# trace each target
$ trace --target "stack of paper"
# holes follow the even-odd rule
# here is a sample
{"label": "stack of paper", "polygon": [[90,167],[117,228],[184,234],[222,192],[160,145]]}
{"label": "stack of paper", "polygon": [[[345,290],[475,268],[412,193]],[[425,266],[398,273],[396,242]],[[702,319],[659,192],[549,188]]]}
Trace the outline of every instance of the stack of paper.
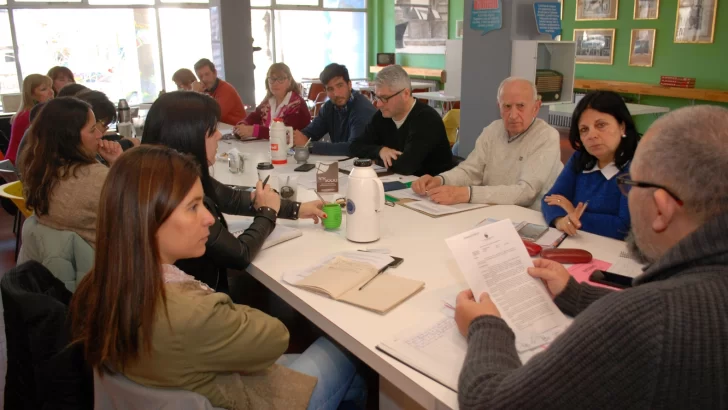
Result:
{"label": "stack of paper", "polygon": [[[465,338],[460,334],[454,319],[443,315],[436,315],[404,331],[395,337],[377,345],[377,349],[391,356],[412,368],[440,383],[454,391],[458,392],[458,380],[467,352],[467,343]],[[538,346],[527,351],[519,352],[520,360],[525,363],[537,354],[545,350],[547,346]]]}
{"label": "stack of paper", "polygon": [[[277,224],[274,229],[265,241],[261,249],[266,249],[286,241],[302,236],[302,232],[298,229],[283,225]],[[244,217],[246,218],[237,219],[228,223],[228,230],[236,237],[242,234],[245,230],[249,228],[253,221],[253,217]]]}
{"label": "stack of paper", "polygon": [[534,266],[521,239],[509,219],[483,226],[445,240],[476,299],[487,292],[499,310],[502,317],[515,333],[517,351],[522,352],[549,343],[563,331],[568,324],[566,317],[558,310],[543,282],[528,275],[527,268]]}
{"label": "stack of paper", "polygon": [[486,207],[489,205],[483,204],[473,204],[467,203],[451,205],[443,205],[435,203],[426,195],[422,196],[415,193],[411,188],[401,190],[391,191],[386,194],[399,199],[398,204],[433,217],[437,217]]}

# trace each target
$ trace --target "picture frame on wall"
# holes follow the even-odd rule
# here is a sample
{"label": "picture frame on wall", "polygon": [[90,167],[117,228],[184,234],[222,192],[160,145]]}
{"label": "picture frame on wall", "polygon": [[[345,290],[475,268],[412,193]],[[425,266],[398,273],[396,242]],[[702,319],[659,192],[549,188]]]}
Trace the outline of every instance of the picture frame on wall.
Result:
{"label": "picture frame on wall", "polygon": [[615,28],[609,29],[575,29],[573,39],[576,44],[576,64],[595,64],[612,65],[614,56],[615,32]]}
{"label": "picture frame on wall", "polygon": [[635,0],[634,5],[634,20],[649,20],[658,19],[659,13],[660,0]]}
{"label": "picture frame on wall", "polygon": [[674,40],[675,43],[713,43],[714,37],[718,0],[678,0]]}
{"label": "picture frame on wall", "polygon": [[629,66],[648,67],[652,67],[653,63],[656,34],[656,29],[633,29],[631,32],[631,36],[629,62]]}
{"label": "picture frame on wall", "polygon": [[618,15],[618,0],[576,0],[576,21],[612,20],[616,20]]}

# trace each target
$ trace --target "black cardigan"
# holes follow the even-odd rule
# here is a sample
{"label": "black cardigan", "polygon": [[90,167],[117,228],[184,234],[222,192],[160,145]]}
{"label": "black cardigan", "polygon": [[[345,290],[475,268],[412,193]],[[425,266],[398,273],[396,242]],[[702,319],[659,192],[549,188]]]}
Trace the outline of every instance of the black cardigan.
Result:
{"label": "black cardigan", "polygon": [[398,130],[392,118],[384,118],[380,110],[376,112],[362,134],[350,144],[350,156],[374,159],[378,164],[383,165],[379,155],[380,151],[384,146],[403,152],[388,170],[399,174],[421,176],[426,174],[436,175],[449,170],[454,166],[453,158],[443,121],[439,114],[431,107],[417,100],[402,126]]}
{"label": "black cardigan", "polygon": [[[185,272],[195,277],[217,291],[228,292],[227,268],[245,270],[260,250],[265,240],[275,228],[276,214],[270,211],[258,212],[254,210],[249,191],[242,189],[234,189],[211,178],[218,204],[208,197],[204,197],[204,204],[215,218],[215,222],[210,228],[210,235],[207,241],[205,254],[201,257],[181,260],[177,261],[175,265]],[[222,213],[238,215],[254,216],[254,222],[237,238],[229,232]],[[301,203],[282,200],[278,216],[285,219],[297,219]]]}

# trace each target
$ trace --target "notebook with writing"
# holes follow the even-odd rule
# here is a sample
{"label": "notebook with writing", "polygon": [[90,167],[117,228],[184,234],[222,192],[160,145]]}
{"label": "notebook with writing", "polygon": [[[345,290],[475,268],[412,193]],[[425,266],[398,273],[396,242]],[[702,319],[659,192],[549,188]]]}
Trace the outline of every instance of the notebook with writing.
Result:
{"label": "notebook with writing", "polygon": [[386,313],[424,288],[424,282],[391,275],[386,272],[376,275],[380,268],[374,264],[337,255],[305,271],[284,274],[283,280],[294,286],[382,314]]}
{"label": "notebook with writing", "polygon": [[[296,238],[302,236],[302,232],[298,229],[279,224],[276,224],[274,229],[265,241],[261,249],[266,249],[276,245]],[[228,222],[228,230],[236,237],[242,234],[245,230],[249,228],[253,222],[253,218],[244,218]]]}

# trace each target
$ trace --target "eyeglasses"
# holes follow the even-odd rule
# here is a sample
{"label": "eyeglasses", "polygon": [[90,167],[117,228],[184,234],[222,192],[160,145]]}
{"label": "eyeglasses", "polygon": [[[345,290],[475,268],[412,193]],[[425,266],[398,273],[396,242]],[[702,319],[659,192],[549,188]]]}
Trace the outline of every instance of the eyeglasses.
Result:
{"label": "eyeglasses", "polygon": [[401,89],[401,90],[391,95],[386,97],[374,95],[373,100],[376,104],[376,102],[380,102],[384,104],[386,104],[389,100],[403,92],[406,89]]}
{"label": "eyeglasses", "polygon": [[288,78],[289,77],[270,77],[269,76],[268,81],[270,84],[281,84],[285,82]]}
{"label": "eyeglasses", "polygon": [[631,179],[629,173],[618,176],[616,181],[620,190],[623,195],[628,196],[629,192],[632,187],[651,188],[662,189],[675,199],[678,204],[682,206],[684,204],[682,200],[675,194],[669,189],[661,185],[656,184],[647,182],[635,181]]}
{"label": "eyeglasses", "polygon": [[98,120],[96,124],[100,131],[104,134],[108,131],[109,127],[109,124],[101,120]]}

